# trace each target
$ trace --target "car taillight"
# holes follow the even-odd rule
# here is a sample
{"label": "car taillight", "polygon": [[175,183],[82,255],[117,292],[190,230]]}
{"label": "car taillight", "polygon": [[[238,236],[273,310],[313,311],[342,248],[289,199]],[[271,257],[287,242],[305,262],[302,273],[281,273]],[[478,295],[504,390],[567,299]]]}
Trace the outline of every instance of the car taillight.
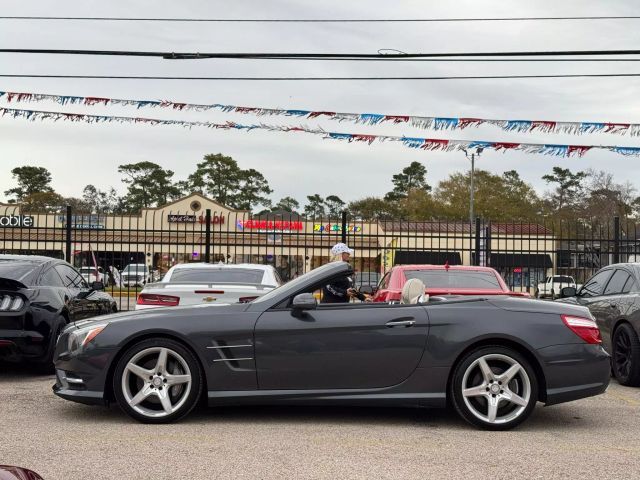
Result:
{"label": "car taillight", "polygon": [[248,296],[246,297],[240,297],[239,300],[240,303],[249,303],[259,297],[257,296]]}
{"label": "car taillight", "polygon": [[590,344],[601,344],[602,342],[600,331],[595,321],[591,319],[587,318],[568,315],[561,315],[562,320],[565,324],[565,325],[586,342]]}
{"label": "car taillight", "polygon": [[169,306],[177,306],[181,298],[173,296],[152,294],[145,294],[143,293],[138,296],[137,303],[139,305]]}
{"label": "car taillight", "polygon": [[25,303],[22,297],[17,295],[0,295],[0,311],[11,311],[16,312],[21,310]]}

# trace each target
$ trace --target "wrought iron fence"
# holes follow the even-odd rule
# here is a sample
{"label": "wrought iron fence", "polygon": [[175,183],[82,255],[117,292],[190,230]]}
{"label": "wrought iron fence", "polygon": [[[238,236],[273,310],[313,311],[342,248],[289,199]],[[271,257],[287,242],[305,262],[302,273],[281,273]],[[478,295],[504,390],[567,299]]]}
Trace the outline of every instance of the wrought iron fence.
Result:
{"label": "wrought iron fence", "polygon": [[495,222],[477,219],[474,225],[466,221],[412,221],[389,219],[371,222],[354,218],[346,212],[336,217],[307,217],[285,212],[256,215],[242,211],[232,211],[216,205],[203,209],[201,201],[192,201],[188,209],[150,208],[137,215],[119,215],[73,212],[70,207],[63,213],[22,212],[17,205],[0,206],[0,253],[35,254],[67,259],[73,266],[100,269],[109,292],[120,300],[122,309],[133,307],[138,289],[134,284],[122,282],[122,272],[130,265],[145,264],[149,274],[141,283],[159,279],[174,264],[189,262],[257,263],[273,265],[285,282],[330,260],[330,247],[338,242],[344,242],[355,250],[353,261],[361,283],[375,283],[393,266],[399,264],[438,264],[491,266],[501,274],[510,288],[535,294],[537,284],[553,274],[572,276],[581,284],[603,266],[613,263],[640,260],[639,226],[631,221],[622,222],[616,217],[605,223],[545,219],[535,222]]}

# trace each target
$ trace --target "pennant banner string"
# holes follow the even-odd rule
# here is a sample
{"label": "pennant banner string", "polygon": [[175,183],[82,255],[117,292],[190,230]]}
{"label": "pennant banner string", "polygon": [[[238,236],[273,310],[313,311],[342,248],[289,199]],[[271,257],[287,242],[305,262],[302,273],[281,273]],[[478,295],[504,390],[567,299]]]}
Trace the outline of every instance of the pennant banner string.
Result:
{"label": "pennant banner string", "polygon": [[61,95],[0,91],[0,99],[4,99],[8,102],[54,102],[61,105],[72,105],[79,104],[88,106],[103,105],[133,106],[139,109],[160,107],[181,111],[208,111],[215,110],[227,113],[236,113],[260,116],[281,116],[311,119],[321,118],[357,124],[375,125],[384,123],[399,124],[408,124],[421,129],[446,130],[461,130],[471,127],[478,127],[482,125],[491,125],[509,132],[532,132],[577,134],[604,133],[636,136],[640,135],[640,124],[634,123],[591,122],[569,122],[538,120],[509,120],[455,117],[438,117],[368,113],[351,113],[324,111],[315,111],[303,109],[280,109],[240,106],[225,104],[198,104],[159,100],[146,100],[120,99],[101,97],[65,96]]}
{"label": "pennant banner string", "polygon": [[304,126],[296,126],[257,124],[241,124],[229,121],[223,123],[145,118],[141,117],[111,116],[6,108],[0,107],[0,117],[18,118],[33,121],[42,120],[80,122],[92,124],[97,123],[141,124],[152,125],[174,125],[188,128],[201,127],[212,129],[253,131],[254,130],[263,130],[275,132],[302,132],[322,136],[322,138],[350,142],[363,142],[370,145],[374,142],[398,142],[409,148],[431,151],[460,151],[470,149],[480,149],[500,151],[504,152],[510,150],[533,154],[553,155],[563,157],[581,156],[593,149],[609,151],[627,156],[640,156],[640,147],[607,146],[599,145],[570,145],[459,140],[435,139],[411,137],[331,132],[320,128],[311,128]]}

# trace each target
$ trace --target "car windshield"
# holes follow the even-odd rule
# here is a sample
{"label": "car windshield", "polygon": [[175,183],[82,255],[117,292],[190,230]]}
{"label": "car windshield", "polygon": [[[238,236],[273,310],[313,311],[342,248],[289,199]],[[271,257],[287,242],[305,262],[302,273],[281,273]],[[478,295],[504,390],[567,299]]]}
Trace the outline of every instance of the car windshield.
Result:
{"label": "car windshield", "polygon": [[502,290],[501,286],[494,272],[480,271],[448,270],[408,270],[404,272],[407,279],[418,278],[426,285],[427,289],[449,288]]}
{"label": "car windshield", "polygon": [[36,263],[26,262],[21,262],[13,260],[0,260],[0,278],[5,278],[18,281],[23,281],[34,269],[37,265]]}
{"label": "car windshield", "polygon": [[319,282],[326,276],[326,272],[334,267],[332,263],[329,263],[308,272],[292,280],[287,283],[268,292],[264,295],[252,301],[251,303],[259,303],[269,301],[273,298],[280,295],[286,296],[294,293],[300,289],[305,283],[311,279],[316,278]]}
{"label": "car windshield", "polygon": [[553,278],[553,282],[560,283],[574,283],[574,281],[572,277],[566,276],[554,276]]}
{"label": "car windshield", "polygon": [[129,265],[124,269],[123,273],[146,273],[147,269],[147,265]]}
{"label": "car windshield", "polygon": [[253,284],[261,284],[264,276],[264,271],[260,269],[236,268],[180,268],[174,270],[167,282],[205,283],[230,283]]}

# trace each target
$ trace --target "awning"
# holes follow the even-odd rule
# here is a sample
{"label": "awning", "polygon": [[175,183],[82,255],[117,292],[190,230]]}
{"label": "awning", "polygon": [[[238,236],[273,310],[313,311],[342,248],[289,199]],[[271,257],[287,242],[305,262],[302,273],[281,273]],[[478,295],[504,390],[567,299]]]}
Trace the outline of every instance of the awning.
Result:
{"label": "awning", "polygon": [[451,265],[462,265],[461,257],[459,252],[439,251],[406,251],[400,250],[395,252],[394,265],[428,264],[437,265],[443,265],[448,262]]}
{"label": "awning", "polygon": [[489,266],[496,269],[511,268],[553,268],[553,263],[549,254],[517,254],[491,253]]}

